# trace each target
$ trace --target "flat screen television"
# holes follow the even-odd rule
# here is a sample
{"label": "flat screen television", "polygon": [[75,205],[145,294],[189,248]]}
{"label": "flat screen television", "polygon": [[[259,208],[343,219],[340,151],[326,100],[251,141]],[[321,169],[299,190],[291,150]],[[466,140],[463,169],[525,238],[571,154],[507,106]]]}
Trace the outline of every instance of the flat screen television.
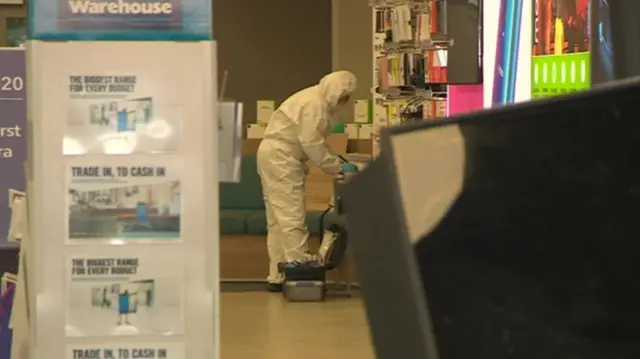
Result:
{"label": "flat screen television", "polygon": [[442,27],[446,32],[447,37],[453,40],[452,46],[448,47],[446,56],[447,76],[447,84],[473,84],[482,83],[483,79],[482,74],[482,14],[480,2],[476,0],[446,0],[438,10],[440,17],[445,19],[444,23]]}

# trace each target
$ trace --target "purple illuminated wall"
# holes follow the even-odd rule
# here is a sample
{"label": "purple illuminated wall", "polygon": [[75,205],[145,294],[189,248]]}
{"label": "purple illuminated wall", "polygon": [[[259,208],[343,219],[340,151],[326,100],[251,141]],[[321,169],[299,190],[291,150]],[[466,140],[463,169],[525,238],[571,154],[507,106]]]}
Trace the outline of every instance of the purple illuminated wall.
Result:
{"label": "purple illuminated wall", "polygon": [[26,95],[26,76],[25,51],[16,49],[0,49],[0,56],[0,194],[0,248],[10,246],[7,242],[7,236],[11,214],[8,201],[8,190],[12,189],[25,190],[25,179],[23,164],[27,157],[27,138],[26,103],[25,99]]}

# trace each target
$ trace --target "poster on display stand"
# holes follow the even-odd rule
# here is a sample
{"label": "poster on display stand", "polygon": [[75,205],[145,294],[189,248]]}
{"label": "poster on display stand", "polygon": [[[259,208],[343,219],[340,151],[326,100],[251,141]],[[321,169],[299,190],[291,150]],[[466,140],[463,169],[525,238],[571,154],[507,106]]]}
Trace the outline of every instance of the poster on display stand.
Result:
{"label": "poster on display stand", "polygon": [[216,47],[211,35],[211,2],[204,0],[156,0],[58,1],[36,0],[29,2],[28,78],[30,86],[29,118],[34,129],[31,145],[34,160],[30,162],[30,222],[35,251],[31,263],[35,263],[33,337],[32,359],[50,356],[68,359],[90,358],[105,359],[136,358],[219,359],[218,224],[218,131],[216,81]]}
{"label": "poster on display stand", "polygon": [[160,256],[147,254],[139,255],[129,253],[126,257],[106,255],[95,256],[87,255],[72,255],[67,258],[67,310],[66,333],[67,337],[138,335],[161,335],[182,334],[184,330],[183,312],[184,276],[182,259],[175,253],[166,253]]}
{"label": "poster on display stand", "polygon": [[178,157],[171,160],[151,161],[143,156],[126,160],[117,156],[101,157],[87,159],[82,157],[67,160],[68,187],[67,185],[68,241],[72,243],[93,244],[100,243],[123,244],[137,242],[180,241],[181,237],[182,192],[181,184],[182,165]]}
{"label": "poster on display stand", "polygon": [[[180,144],[182,115],[180,105],[167,102],[166,97],[158,100],[158,96],[162,97],[163,86],[137,75],[125,74],[103,75],[80,73],[72,74],[68,77],[69,91],[67,126],[64,145],[64,153],[70,155],[89,153],[122,154],[134,153],[175,152],[179,150]],[[167,78],[168,83],[178,83],[177,79]]]}
{"label": "poster on display stand", "polygon": [[[170,66],[167,62],[156,60],[158,67],[150,66],[147,61],[133,61],[123,58],[118,61],[112,59],[113,63],[120,63],[120,71],[113,67],[108,71],[94,69],[99,56],[118,58],[114,52],[114,43],[105,47],[97,43],[78,43],[75,47],[79,50],[86,47],[101,54],[86,60],[94,60],[76,64],[65,76],[67,98],[63,101],[67,110],[63,148],[64,155],[104,154],[113,155],[123,155],[135,153],[168,153],[180,151],[182,132],[182,108],[185,95],[181,90],[184,84],[182,74],[178,71],[168,71],[160,79],[155,72],[163,65]],[[122,50],[127,51],[136,44],[130,43],[121,43]],[[130,51],[131,55],[140,51]]]}
{"label": "poster on display stand", "polygon": [[24,171],[24,162],[27,158],[27,145],[26,82],[25,77],[26,73],[25,54],[23,49],[0,49],[0,179],[0,248],[14,248],[18,246],[14,243],[10,243],[7,239],[11,217],[10,200],[8,196],[11,190],[24,191],[26,185]]}

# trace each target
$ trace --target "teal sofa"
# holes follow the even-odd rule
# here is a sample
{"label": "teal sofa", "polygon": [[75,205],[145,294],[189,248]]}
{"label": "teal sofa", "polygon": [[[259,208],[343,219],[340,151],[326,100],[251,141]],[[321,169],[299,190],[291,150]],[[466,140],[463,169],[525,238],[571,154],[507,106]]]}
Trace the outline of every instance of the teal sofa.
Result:
{"label": "teal sofa", "polygon": [[[256,156],[245,155],[242,159],[241,172],[241,181],[237,183],[228,183],[220,184],[220,236],[228,237],[236,235],[267,236],[266,214],[261,187],[260,179],[257,173]],[[322,211],[307,211],[307,225],[313,237],[322,237],[320,226]],[[326,215],[323,225],[325,229],[337,220],[337,216],[331,212]]]}

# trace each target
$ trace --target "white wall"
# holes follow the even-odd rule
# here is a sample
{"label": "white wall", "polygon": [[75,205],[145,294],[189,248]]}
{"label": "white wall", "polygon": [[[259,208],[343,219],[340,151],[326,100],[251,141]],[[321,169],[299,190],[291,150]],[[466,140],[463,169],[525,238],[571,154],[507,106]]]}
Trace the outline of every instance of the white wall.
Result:
{"label": "white wall", "polygon": [[[332,0],[332,70],[349,70],[356,75],[358,82],[358,87],[351,99],[371,99],[371,89],[373,81],[373,65],[372,56],[373,52],[372,29],[372,11],[368,0]],[[353,103],[340,112],[344,119],[349,121],[353,120]]]}

